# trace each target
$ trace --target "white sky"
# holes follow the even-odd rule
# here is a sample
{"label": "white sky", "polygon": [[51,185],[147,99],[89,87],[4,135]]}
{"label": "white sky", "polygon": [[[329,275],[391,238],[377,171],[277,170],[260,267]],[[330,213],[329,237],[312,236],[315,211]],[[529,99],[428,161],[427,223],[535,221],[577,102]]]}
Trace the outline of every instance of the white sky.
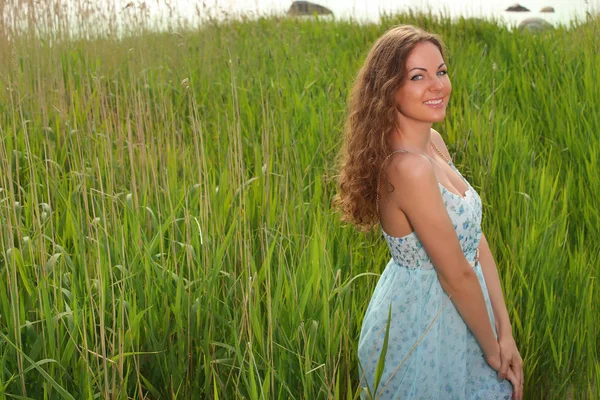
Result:
{"label": "white sky", "polygon": [[[518,3],[532,11],[523,13],[505,12],[506,8],[514,4],[516,0],[311,0],[332,10],[337,18],[346,18],[351,16],[359,20],[377,21],[381,12],[394,13],[410,8],[417,9],[429,8],[435,12],[442,12],[453,17],[460,15],[483,17],[492,16],[506,20],[508,24],[515,25],[524,18],[539,17],[555,25],[559,23],[566,24],[575,17],[585,19],[586,11],[600,12],[600,0],[520,0]],[[251,15],[275,13],[285,14],[293,0],[54,0],[66,5],[84,4],[88,7],[97,7],[115,10],[109,14],[117,17],[111,21],[109,30],[115,29],[119,31],[129,24],[126,17],[138,12],[145,7],[153,25],[165,26],[170,10],[177,16],[195,26],[198,21],[198,7],[203,18],[210,16],[219,18],[226,14],[232,15],[244,14]],[[538,12],[545,6],[553,6],[556,12],[551,14]],[[77,22],[74,18],[73,29],[77,31]]]}
{"label": "white sky", "polygon": [[[498,0],[494,1],[486,0],[311,0],[332,10],[336,16],[343,17],[351,15],[360,19],[377,19],[380,11],[392,12],[410,8],[425,8],[429,6],[434,11],[447,9],[449,14],[453,16],[459,15],[482,16],[488,15],[503,16],[511,20],[518,20],[531,17],[541,17],[551,22],[568,21],[575,15],[583,18],[586,10],[600,10],[600,0],[520,0],[520,4],[532,11],[528,13],[505,13],[504,10],[515,3],[515,0]],[[277,0],[204,0],[205,5],[222,9],[228,12],[268,12],[272,10],[285,13],[293,1]],[[180,7],[188,13],[194,12],[192,4],[198,4],[198,0],[172,0]],[[556,11],[555,15],[538,12],[545,6],[552,6]]]}

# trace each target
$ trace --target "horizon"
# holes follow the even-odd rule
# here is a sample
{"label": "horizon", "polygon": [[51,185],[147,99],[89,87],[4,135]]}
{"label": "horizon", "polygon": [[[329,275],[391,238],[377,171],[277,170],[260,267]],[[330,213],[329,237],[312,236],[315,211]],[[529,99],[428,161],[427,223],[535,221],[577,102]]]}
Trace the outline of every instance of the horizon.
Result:
{"label": "horizon", "polygon": [[[139,0],[133,1],[124,0],[104,1],[93,4],[85,0],[54,0],[54,3],[37,3],[33,20],[29,20],[28,5],[13,9],[3,9],[4,32],[12,32],[15,19],[21,26],[21,32],[27,31],[26,25],[32,23],[37,33],[55,31],[57,26],[74,37],[97,34],[110,36],[116,33],[118,37],[134,32],[137,24],[154,31],[170,31],[174,29],[194,29],[209,21],[222,21],[230,19],[250,19],[267,16],[284,16],[294,1],[256,0],[204,0],[201,5],[192,0],[178,0],[170,3],[166,0],[146,1]],[[383,15],[389,15],[408,11],[427,12],[451,18],[466,17],[493,19],[513,29],[524,19],[540,18],[555,26],[568,25],[572,22],[585,20],[588,14],[600,13],[600,0],[525,0],[517,3],[531,10],[527,12],[505,12],[506,8],[515,4],[515,0],[508,0],[492,3],[482,0],[340,0],[310,1],[327,8],[333,12],[333,18],[343,20],[350,19],[359,23],[377,23]],[[545,6],[553,7],[556,12],[550,13],[539,12]],[[84,28],[92,28],[87,33]],[[44,25],[48,20],[50,27]]]}

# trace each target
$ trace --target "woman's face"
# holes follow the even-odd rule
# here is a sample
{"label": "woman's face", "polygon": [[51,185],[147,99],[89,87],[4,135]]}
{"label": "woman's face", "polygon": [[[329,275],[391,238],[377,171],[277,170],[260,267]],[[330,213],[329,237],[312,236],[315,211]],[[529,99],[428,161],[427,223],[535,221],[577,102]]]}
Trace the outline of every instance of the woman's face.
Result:
{"label": "woman's face", "polygon": [[402,117],[415,121],[431,123],[441,121],[445,118],[447,104],[452,90],[445,63],[437,46],[430,42],[422,42],[417,44],[407,59],[406,66],[406,75],[395,96],[397,108]]}

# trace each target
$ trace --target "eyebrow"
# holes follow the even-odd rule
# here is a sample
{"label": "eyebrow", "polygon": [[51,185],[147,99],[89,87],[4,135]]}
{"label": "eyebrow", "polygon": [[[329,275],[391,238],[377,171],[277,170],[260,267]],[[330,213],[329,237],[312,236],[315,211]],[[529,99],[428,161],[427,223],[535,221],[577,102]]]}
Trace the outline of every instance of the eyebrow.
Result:
{"label": "eyebrow", "polygon": [[[416,68],[412,68],[409,72],[410,72],[416,69],[418,70],[422,70],[426,72],[427,72],[427,69],[420,67],[414,67]],[[438,67],[438,69],[445,65],[445,63],[441,63]]]}

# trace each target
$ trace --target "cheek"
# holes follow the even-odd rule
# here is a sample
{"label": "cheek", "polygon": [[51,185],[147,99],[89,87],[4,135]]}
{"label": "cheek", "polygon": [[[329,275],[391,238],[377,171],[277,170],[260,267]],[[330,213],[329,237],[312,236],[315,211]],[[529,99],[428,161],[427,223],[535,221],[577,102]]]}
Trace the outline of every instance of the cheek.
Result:
{"label": "cheek", "polygon": [[406,90],[407,89],[403,88],[396,91],[395,98],[396,102],[398,103],[402,102],[402,99],[406,98]]}
{"label": "cheek", "polygon": [[405,92],[406,91],[400,90],[398,91],[397,91],[394,97],[395,104],[397,109],[399,110],[404,107],[407,102],[407,96]]}
{"label": "cheek", "polygon": [[396,104],[402,105],[404,107],[409,107],[411,103],[412,103],[417,99],[421,98],[423,94],[421,91],[414,87],[410,88],[404,87],[403,89],[398,91],[395,96]]}

